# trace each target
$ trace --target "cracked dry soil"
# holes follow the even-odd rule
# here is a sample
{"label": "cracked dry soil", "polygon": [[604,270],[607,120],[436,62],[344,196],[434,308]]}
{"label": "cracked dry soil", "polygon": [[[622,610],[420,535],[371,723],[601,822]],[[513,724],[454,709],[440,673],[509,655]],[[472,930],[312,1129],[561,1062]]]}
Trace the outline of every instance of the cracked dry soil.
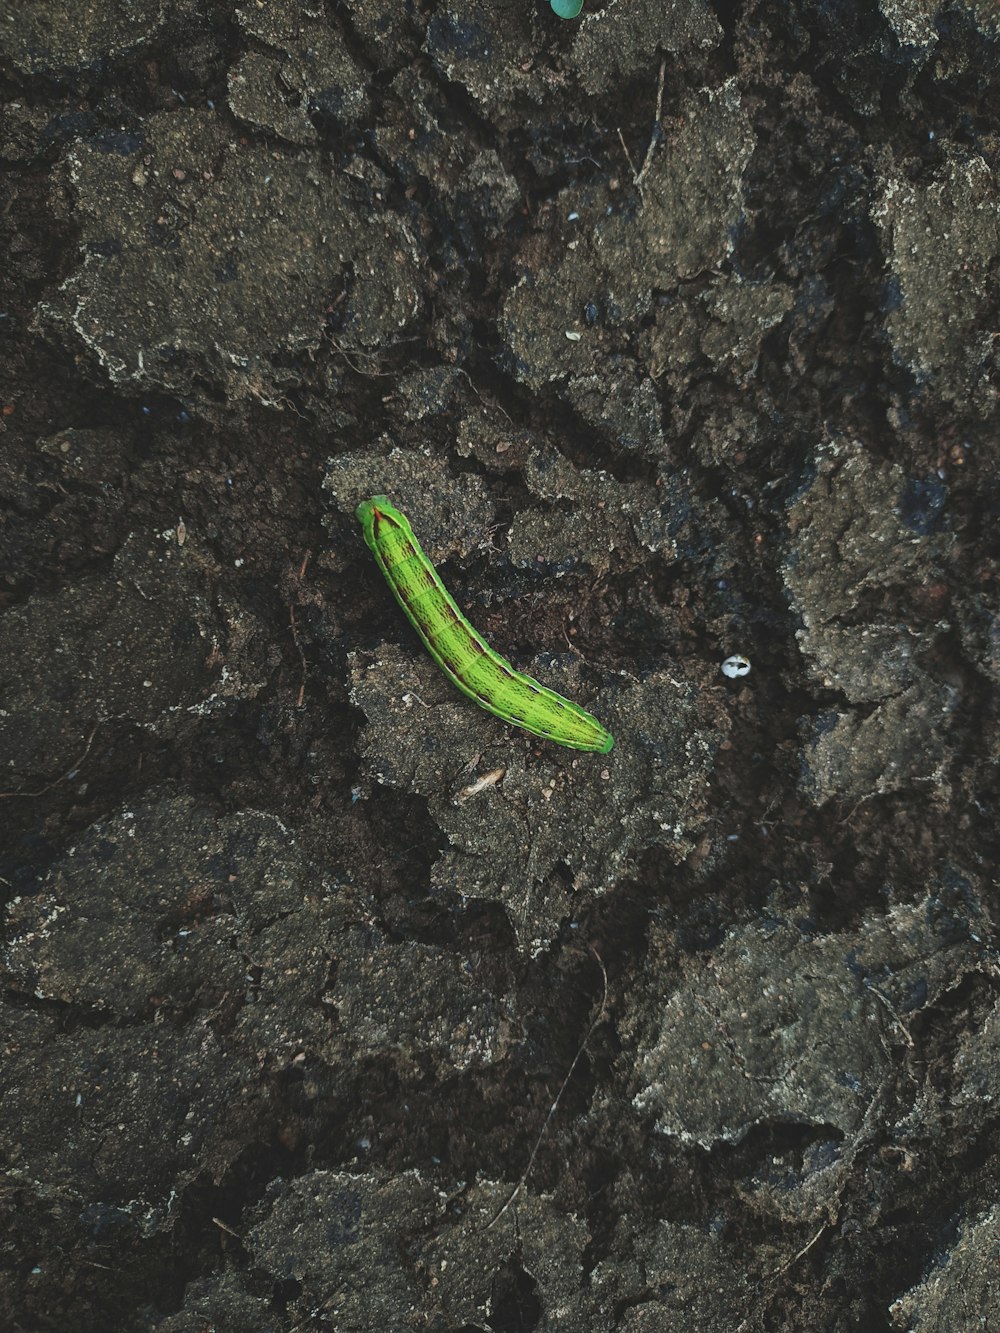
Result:
{"label": "cracked dry soil", "polygon": [[[953,1332],[1000,1327],[1000,984],[997,915],[1000,605],[998,431],[1000,20],[987,0],[708,4],[706,0],[590,0],[578,22],[561,23],[543,1],[113,0],[94,6],[23,0],[0,15],[0,1007],[0,1325],[18,1332],[642,1333]],[[475,626],[516,664],[599,714],[617,738],[611,755],[576,754],[514,730],[457,695],[423,652],[363,546],[353,509],[380,491],[394,497]],[[751,659],[751,674],[729,680],[719,667],[733,653]]]}

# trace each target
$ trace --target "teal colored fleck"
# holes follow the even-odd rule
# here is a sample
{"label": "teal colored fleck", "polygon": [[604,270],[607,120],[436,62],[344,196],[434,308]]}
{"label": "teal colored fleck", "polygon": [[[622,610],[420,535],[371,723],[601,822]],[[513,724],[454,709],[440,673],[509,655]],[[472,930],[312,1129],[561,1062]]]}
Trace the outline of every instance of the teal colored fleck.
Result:
{"label": "teal colored fleck", "polygon": [[583,6],[583,0],[550,0],[551,7],[557,16],[565,20],[577,18]]}

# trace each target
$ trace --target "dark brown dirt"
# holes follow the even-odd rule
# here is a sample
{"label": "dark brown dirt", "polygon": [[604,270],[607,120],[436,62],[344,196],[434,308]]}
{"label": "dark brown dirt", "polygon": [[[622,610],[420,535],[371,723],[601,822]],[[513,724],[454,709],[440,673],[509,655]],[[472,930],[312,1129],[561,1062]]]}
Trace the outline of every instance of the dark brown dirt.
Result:
{"label": "dark brown dirt", "polygon": [[[13,1330],[663,1333],[996,1328],[998,1317],[998,815],[1000,596],[998,429],[1000,24],[992,3],[709,7],[700,0],[596,0],[571,24],[531,0],[230,4],[135,0],[63,9],[23,0],[0,29],[0,883],[3,895],[0,1097],[0,1325]],[[595,712],[616,736],[609,756],[574,753],[507,726],[458,695],[422,651],[363,544],[353,509],[377,492],[393,497],[479,631],[514,663]]]}

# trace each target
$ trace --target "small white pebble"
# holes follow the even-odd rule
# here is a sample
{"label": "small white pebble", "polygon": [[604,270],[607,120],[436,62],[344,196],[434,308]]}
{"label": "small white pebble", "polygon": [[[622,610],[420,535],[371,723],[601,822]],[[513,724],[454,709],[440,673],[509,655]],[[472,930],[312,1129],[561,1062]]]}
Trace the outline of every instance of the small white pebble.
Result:
{"label": "small white pebble", "polygon": [[573,342],[577,342],[581,340],[582,336],[581,332],[568,330],[565,333],[566,338]]}
{"label": "small white pebble", "polygon": [[748,658],[739,654],[728,657],[721,665],[721,670],[725,676],[733,679],[747,675],[751,669],[751,664]]}

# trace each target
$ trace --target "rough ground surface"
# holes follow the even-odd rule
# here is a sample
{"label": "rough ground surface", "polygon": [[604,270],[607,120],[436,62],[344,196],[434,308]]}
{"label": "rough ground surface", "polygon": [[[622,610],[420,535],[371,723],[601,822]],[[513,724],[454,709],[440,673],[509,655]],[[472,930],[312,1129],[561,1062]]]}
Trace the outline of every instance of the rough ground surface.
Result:
{"label": "rough ground surface", "polygon": [[[443,1333],[782,1333],[993,1328],[1000,1308],[1000,1008],[998,856],[1000,533],[1000,23],[987,0],[711,5],[700,0],[592,0],[573,24],[533,1],[115,0],[92,6],[19,0],[0,22],[0,1028],[0,1327],[17,1331]],[[457,696],[420,648],[363,545],[353,508],[378,491],[393,496],[481,632],[514,661],[599,714],[617,737],[608,757],[537,743]],[[752,659],[749,676],[720,673],[731,653]]]}

